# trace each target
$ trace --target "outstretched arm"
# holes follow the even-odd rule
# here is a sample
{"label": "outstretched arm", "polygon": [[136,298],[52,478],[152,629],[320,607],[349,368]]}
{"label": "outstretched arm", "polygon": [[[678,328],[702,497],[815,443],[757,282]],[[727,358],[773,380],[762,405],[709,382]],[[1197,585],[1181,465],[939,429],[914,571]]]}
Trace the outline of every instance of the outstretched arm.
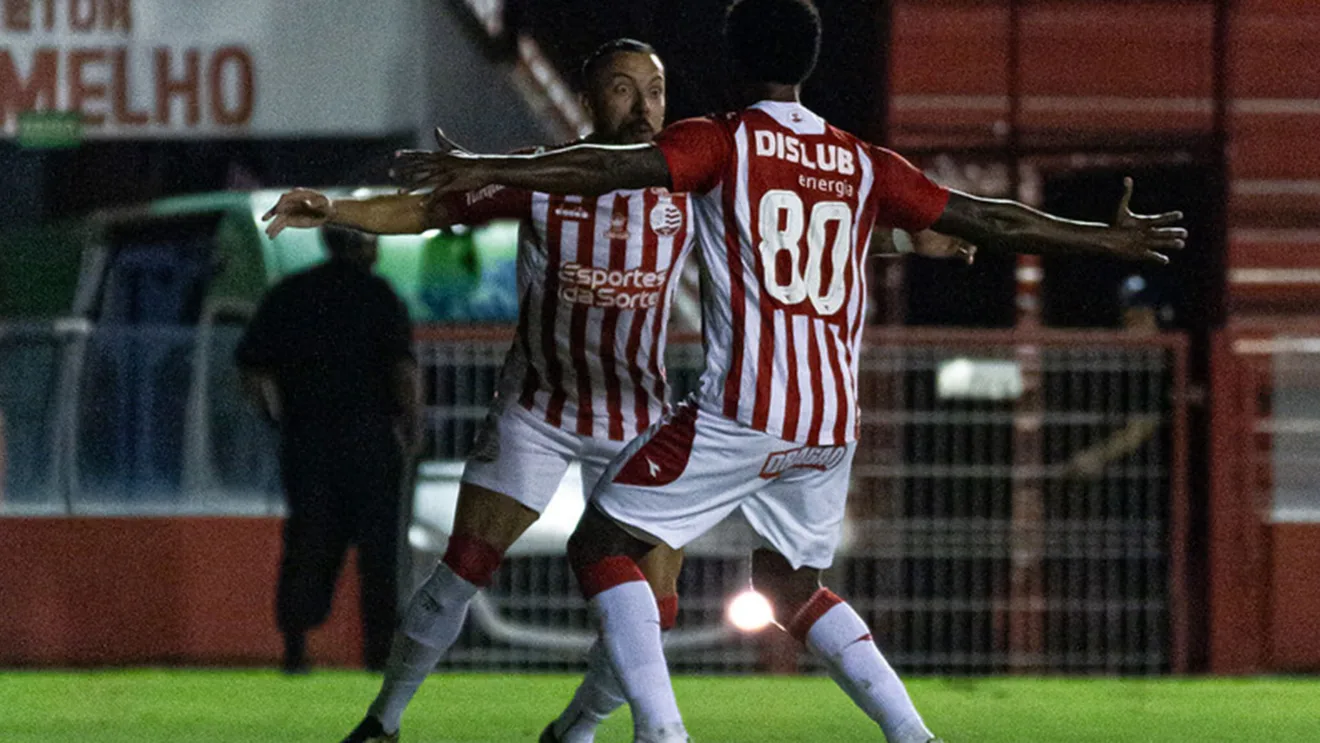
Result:
{"label": "outstretched arm", "polygon": [[924,257],[938,259],[956,258],[970,266],[974,261],[977,249],[974,245],[958,237],[938,233],[931,230],[923,230],[913,233],[896,228],[892,229],[876,229],[873,234],[870,250],[873,256],[899,256],[910,253]]}
{"label": "outstretched arm", "polygon": [[[446,228],[455,223],[474,225],[498,219],[522,219],[530,208],[530,194],[507,189],[484,189],[478,193],[456,194],[451,198],[439,198],[435,195],[395,194],[363,199],[331,199],[316,190],[298,188],[282,195],[278,202],[261,219],[270,221],[265,230],[272,240],[287,227],[314,228],[330,223],[378,234],[416,234],[429,229]],[[440,151],[453,154],[466,152],[436,128],[435,137]]]}
{"label": "outstretched arm", "polygon": [[960,237],[984,249],[1048,255],[1076,255],[1087,254],[1168,263],[1167,253],[1184,248],[1187,230],[1173,226],[1183,218],[1182,213],[1177,211],[1156,215],[1140,215],[1132,213],[1129,208],[1133,185],[1130,177],[1124,181],[1125,191],[1113,225],[1062,219],[1013,201],[981,198],[952,190],[944,211],[932,226],[935,231]]}
{"label": "outstretched arm", "polygon": [[456,147],[431,152],[410,150],[396,153],[392,176],[408,188],[433,187],[436,194],[473,190],[491,184],[541,192],[584,195],[597,195],[616,190],[672,186],[665,156],[653,145],[613,146],[585,144],[549,152],[531,155],[477,155],[461,151]]}
{"label": "outstretched arm", "polygon": [[447,220],[442,201],[426,205],[423,196],[410,194],[392,194],[363,199],[332,199],[317,191],[302,188],[292,190],[282,195],[279,200],[261,219],[270,221],[264,230],[272,240],[286,228],[316,228],[329,223],[378,234],[416,234],[428,229],[446,226]]}

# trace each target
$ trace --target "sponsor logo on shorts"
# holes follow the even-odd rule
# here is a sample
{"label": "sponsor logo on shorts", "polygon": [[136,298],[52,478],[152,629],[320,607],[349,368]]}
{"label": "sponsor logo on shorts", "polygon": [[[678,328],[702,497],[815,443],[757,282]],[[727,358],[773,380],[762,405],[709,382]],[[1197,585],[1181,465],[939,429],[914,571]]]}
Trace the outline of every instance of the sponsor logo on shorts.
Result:
{"label": "sponsor logo on shorts", "polygon": [[833,467],[842,461],[846,453],[846,446],[830,446],[828,447],[804,447],[770,454],[763,465],[760,476],[765,479],[774,479],[790,469],[797,468],[812,469],[824,471]]}
{"label": "sponsor logo on shorts", "polygon": [[557,296],[564,301],[598,307],[610,307],[630,310],[658,308],[668,274],[666,270],[648,271],[641,269],[620,270],[581,265],[575,261],[562,264],[558,274],[560,285]]}

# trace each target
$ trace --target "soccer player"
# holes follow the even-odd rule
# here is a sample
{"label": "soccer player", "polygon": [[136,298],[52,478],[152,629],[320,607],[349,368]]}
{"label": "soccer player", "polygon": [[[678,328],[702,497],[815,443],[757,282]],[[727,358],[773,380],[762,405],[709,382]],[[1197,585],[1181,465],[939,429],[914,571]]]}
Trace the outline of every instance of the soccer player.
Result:
{"label": "soccer player", "polygon": [[[558,196],[522,189],[490,188],[430,202],[413,194],[335,201],[303,188],[285,194],[267,215],[271,237],[286,227],[312,227],[328,221],[378,233],[415,233],[452,224],[477,224],[500,218],[521,219],[518,279],[521,304],[517,334],[505,361],[495,402],[463,473],[453,531],[445,556],[406,608],[380,692],[363,721],[344,742],[395,741],[403,710],[423,681],[459,634],[470,598],[490,581],[505,552],[535,520],[555,493],[570,462],[579,461],[587,494],[624,443],[659,419],[666,410],[667,388],[663,367],[666,328],[677,279],[694,240],[688,197],[659,188],[625,190],[597,197]],[[583,65],[584,101],[595,130],[587,141],[617,144],[648,142],[663,126],[666,100],[664,67],[652,48],[641,42],[622,38],[601,46]],[[581,743],[593,740],[595,726],[624,701],[602,647],[589,652],[589,672],[563,715],[546,728],[541,740]],[[662,628],[675,623],[680,552],[663,548],[651,551],[641,564],[651,582]]]}
{"label": "soccer player", "polygon": [[832,676],[892,743],[924,743],[934,739],[858,613],[819,581],[837,546],[858,426],[857,380],[866,290],[862,259],[874,225],[952,234],[984,249],[1068,255],[1085,253],[1166,262],[1165,252],[1182,248],[1187,232],[1175,226],[1182,214],[1136,215],[1129,210],[1130,180],[1113,226],[1060,219],[1012,201],[980,198],[938,187],[897,155],[834,128],[799,103],[799,88],[814,66],[820,42],[820,17],[809,0],[740,0],[729,9],[725,33],[731,60],[753,104],[738,112],[675,123],[650,144],[621,147],[582,146],[536,156],[479,156],[468,153],[405,153],[396,162],[396,176],[413,185],[432,185],[439,193],[493,184],[586,194],[657,185],[691,193],[706,277],[703,304],[706,368],[699,393],[626,447],[604,474],[568,548],[584,594],[598,611],[604,643],[633,710],[636,741],[666,742],[687,740],[662,654],[657,610],[636,561],[660,543],[679,549],[738,508],[766,543],[752,555],[753,582],[771,601],[780,624],[824,661]]}
{"label": "soccer player", "polygon": [[[404,706],[456,637],[472,594],[489,580],[505,550],[527,529],[552,497],[570,460],[580,461],[588,493],[623,443],[661,417],[667,395],[663,366],[666,326],[677,276],[691,247],[693,232],[687,196],[656,188],[588,198],[497,188],[460,193],[432,201],[416,195],[333,201],[314,191],[298,189],[285,194],[267,215],[271,238],[287,227],[315,227],[328,221],[378,233],[414,233],[455,223],[474,224],[501,217],[524,219],[519,255],[521,307],[517,338],[510,350],[491,420],[465,470],[453,536],[444,559],[409,607],[381,692],[363,722],[346,741],[393,741]],[[622,38],[602,46],[583,64],[584,104],[592,117],[594,132],[587,141],[612,144],[648,142],[664,123],[665,71],[650,45]],[[625,700],[600,644],[588,654],[589,670],[568,708],[542,733],[542,743],[590,743],[598,723]],[[653,588],[662,630],[673,626],[677,612],[677,580],[682,553],[660,545],[640,560]],[[915,252],[928,257],[972,257],[968,245],[928,233],[915,236]]]}

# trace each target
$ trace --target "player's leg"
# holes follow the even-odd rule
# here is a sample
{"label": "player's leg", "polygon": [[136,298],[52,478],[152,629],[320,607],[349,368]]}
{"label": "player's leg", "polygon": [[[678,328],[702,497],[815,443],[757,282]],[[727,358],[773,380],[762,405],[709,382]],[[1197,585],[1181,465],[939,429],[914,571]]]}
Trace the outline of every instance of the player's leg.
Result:
{"label": "player's leg", "polygon": [[466,617],[468,605],[478,590],[488,584],[508,548],[538,518],[538,513],[506,495],[469,483],[462,483],[459,491],[454,528],[444,557],[408,603],[394,638],[381,691],[369,709],[369,715],[377,718],[385,731],[397,730],[404,710],[428,675],[458,637]]}
{"label": "player's leg", "polygon": [[583,517],[569,542],[568,556],[584,596],[592,605],[600,624],[601,635],[596,648],[597,674],[604,672],[600,663],[603,652],[626,699],[632,703],[636,740],[656,743],[687,740],[672,690],[662,646],[659,611],[654,594],[639,566],[642,557],[654,548],[638,529],[626,529],[592,504],[588,505]]}
{"label": "player's leg", "polygon": [[[622,688],[614,672],[603,644],[599,640],[591,646],[587,656],[587,672],[568,705],[542,732],[541,743],[592,743],[597,726],[627,701]],[[682,562],[682,551],[673,549],[662,543],[654,547],[637,562],[655,596],[659,615],[660,630],[664,632],[672,628],[676,622],[678,605],[677,582]],[[610,462],[604,458],[584,454],[581,463],[584,487],[589,495]]]}
{"label": "player's leg", "polygon": [[934,739],[913,704],[901,680],[881,654],[865,622],[849,604],[820,583],[821,572],[831,564],[838,541],[844,511],[853,447],[815,447],[813,453],[798,460],[811,463],[782,473],[763,490],[741,507],[751,526],[773,547],[753,552],[752,576],[754,587],[771,601],[779,625],[825,663],[831,676],[850,697],[880,727],[889,743],[927,743]]}
{"label": "player's leg", "polygon": [[691,406],[680,406],[672,415],[627,446],[606,473],[569,544],[569,557],[584,595],[592,604],[601,625],[601,642],[632,709],[637,741],[686,741],[662,649],[659,610],[652,589],[638,563],[659,541],[679,548],[721,521],[755,485],[758,471],[745,466],[751,460],[738,449],[747,440],[744,429],[718,415],[710,415]]}
{"label": "player's leg", "polygon": [[369,709],[367,718],[345,743],[373,740],[374,733],[397,731],[404,709],[432,669],[457,638],[466,617],[468,603],[480,588],[488,584],[508,548],[533,524],[554,494],[575,451],[573,435],[551,428],[515,406],[489,421],[466,467],[458,497],[453,531],[444,557],[408,603],[394,638],[381,690]]}

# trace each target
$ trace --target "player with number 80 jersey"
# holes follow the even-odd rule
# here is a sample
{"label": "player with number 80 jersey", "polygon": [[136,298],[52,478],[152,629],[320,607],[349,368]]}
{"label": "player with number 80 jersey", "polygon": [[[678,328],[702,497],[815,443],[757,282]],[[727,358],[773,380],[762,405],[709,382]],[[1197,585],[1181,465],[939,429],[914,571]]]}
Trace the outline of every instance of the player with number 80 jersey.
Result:
{"label": "player with number 80 jersey", "polygon": [[873,226],[919,231],[928,227],[942,212],[949,194],[897,155],[833,127],[799,103],[763,101],[739,113],[677,122],[655,140],[667,160],[675,190],[689,191],[709,286],[702,294],[707,367],[702,382],[699,404],[757,430],[808,446],[839,445],[854,441],[858,430],[857,382],[858,360],[867,293],[864,261]]}

